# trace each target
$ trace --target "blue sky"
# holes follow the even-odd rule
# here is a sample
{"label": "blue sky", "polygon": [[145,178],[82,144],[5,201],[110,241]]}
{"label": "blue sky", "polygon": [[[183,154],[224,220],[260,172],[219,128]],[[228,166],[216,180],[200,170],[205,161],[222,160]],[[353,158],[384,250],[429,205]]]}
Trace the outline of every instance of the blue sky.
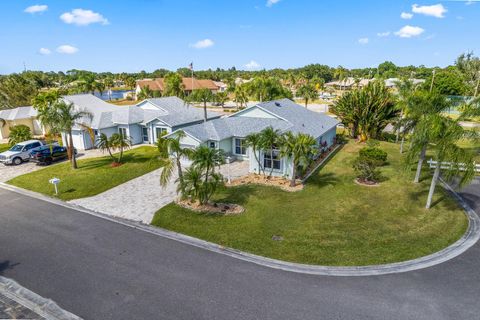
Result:
{"label": "blue sky", "polygon": [[68,70],[73,68],[97,71],[132,72],[143,70],[150,71],[159,68],[175,69],[186,66],[193,60],[195,69],[236,67],[240,69],[285,68],[302,66],[311,63],[318,63],[352,68],[376,66],[383,61],[390,60],[399,65],[411,65],[444,66],[452,63],[461,52],[472,51],[480,55],[480,44],[478,33],[480,29],[480,1],[451,1],[435,2],[382,0],[356,1],[321,0],[146,0],[97,1],[33,0],[0,1],[0,73],[23,71],[23,62],[30,70]]}

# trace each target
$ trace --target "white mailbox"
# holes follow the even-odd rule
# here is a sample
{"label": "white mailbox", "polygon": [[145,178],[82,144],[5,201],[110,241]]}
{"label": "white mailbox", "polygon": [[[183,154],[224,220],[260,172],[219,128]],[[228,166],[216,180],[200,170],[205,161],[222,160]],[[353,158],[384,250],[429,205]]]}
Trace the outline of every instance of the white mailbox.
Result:
{"label": "white mailbox", "polygon": [[57,187],[61,180],[58,178],[55,177],[51,179],[50,178],[49,183],[50,183],[54,185],[55,191],[55,195],[58,195],[58,187]]}

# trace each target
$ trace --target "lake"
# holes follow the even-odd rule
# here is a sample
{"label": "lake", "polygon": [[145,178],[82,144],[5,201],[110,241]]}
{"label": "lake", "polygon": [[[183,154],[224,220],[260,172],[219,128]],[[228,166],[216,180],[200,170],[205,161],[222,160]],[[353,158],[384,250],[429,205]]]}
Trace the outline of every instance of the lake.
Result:
{"label": "lake", "polygon": [[[127,93],[132,92],[132,90],[114,90],[116,91],[111,91],[111,99],[114,100],[120,99],[124,99]],[[100,94],[99,92],[95,92],[95,96],[96,96],[103,100],[109,100],[110,98],[109,91],[105,91]]]}

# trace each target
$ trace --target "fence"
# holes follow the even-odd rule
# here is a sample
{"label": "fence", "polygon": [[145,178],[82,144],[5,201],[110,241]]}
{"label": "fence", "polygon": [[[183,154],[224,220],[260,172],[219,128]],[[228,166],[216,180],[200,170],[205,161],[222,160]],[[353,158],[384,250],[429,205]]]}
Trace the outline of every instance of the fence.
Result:
{"label": "fence", "polygon": [[[452,169],[453,165],[453,163],[451,162],[442,162],[440,168],[443,169]],[[437,161],[433,161],[433,158],[426,162],[429,164],[430,168],[437,168],[438,163]],[[464,171],[465,169],[465,164],[461,163],[459,164],[455,164],[458,165],[459,170]],[[474,163],[475,167],[475,172],[480,172],[480,164],[478,164]]]}

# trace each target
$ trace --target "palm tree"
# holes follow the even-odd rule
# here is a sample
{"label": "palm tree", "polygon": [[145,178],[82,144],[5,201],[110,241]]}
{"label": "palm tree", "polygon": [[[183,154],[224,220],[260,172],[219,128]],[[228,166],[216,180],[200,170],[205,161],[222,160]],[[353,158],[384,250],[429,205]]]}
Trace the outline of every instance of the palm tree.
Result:
{"label": "palm tree", "polygon": [[68,143],[67,150],[68,156],[71,161],[72,166],[73,170],[78,168],[76,160],[76,157],[73,146],[73,136],[72,132],[74,126],[84,126],[83,120],[91,120],[93,116],[91,113],[84,111],[80,111],[76,110],[73,103],[68,103],[68,104],[63,101],[59,101],[59,102],[55,104],[55,110],[52,114],[53,119],[57,119],[59,121],[56,125],[58,130],[66,133],[68,139]]}
{"label": "palm tree", "polygon": [[246,89],[247,89],[245,85],[238,85],[240,86],[236,86],[234,93],[235,98],[234,98],[237,105],[238,107],[238,103],[240,104],[240,108],[244,108],[243,107],[244,104],[246,108],[249,101],[249,97]]}
{"label": "palm tree", "polygon": [[270,162],[270,168],[269,177],[273,175],[272,174],[274,169],[273,161],[274,157],[274,150],[277,146],[280,141],[281,134],[279,130],[269,126],[261,131],[261,145],[264,152],[269,152],[271,164]]}
{"label": "palm tree", "polygon": [[187,135],[182,131],[178,131],[175,137],[166,137],[162,136],[158,138],[157,142],[157,146],[160,156],[162,163],[162,172],[160,178],[160,182],[161,186],[165,187],[172,176],[174,170],[176,169],[178,173],[178,179],[180,188],[183,188],[183,174],[181,161],[185,158],[190,159],[192,155],[193,149],[182,147],[180,140]]}
{"label": "palm tree", "polygon": [[154,94],[152,90],[151,90],[149,86],[146,86],[141,88],[139,93],[137,95],[137,100],[143,100],[151,98],[153,98]]}
{"label": "palm tree", "polygon": [[405,131],[403,126],[403,122],[404,114],[406,113],[408,105],[408,100],[409,98],[416,88],[412,80],[408,79],[402,79],[404,80],[397,81],[396,85],[398,92],[397,106],[400,111],[399,118],[395,128],[396,134],[396,142],[397,144],[400,137],[400,133],[402,135],[402,139],[400,147],[400,153],[403,153],[403,148],[405,137]]}
{"label": "palm tree", "polygon": [[206,122],[208,118],[207,109],[207,104],[208,102],[212,102],[214,100],[214,96],[210,89],[205,88],[201,88],[203,89],[193,90],[191,95],[190,95],[189,99],[194,102],[199,102],[203,103],[204,115],[204,122]]}
{"label": "palm tree", "polygon": [[117,162],[115,157],[114,156],[112,151],[114,148],[112,145],[111,140],[103,133],[101,133],[99,138],[97,139],[96,143],[96,147],[100,149],[103,152],[107,151],[109,155],[113,160],[115,162]]}
{"label": "palm tree", "polygon": [[122,162],[123,154],[123,153],[125,149],[129,149],[131,146],[131,140],[129,137],[122,135],[124,134],[120,132],[118,133],[113,134],[110,138],[110,143],[113,148],[114,149],[119,151],[119,157],[117,162],[120,163]]}
{"label": "palm tree", "polygon": [[258,173],[259,175],[262,169],[263,172],[263,166],[262,166],[259,158],[258,151],[261,148],[262,144],[262,137],[261,133],[251,133],[245,137],[245,143],[247,147],[251,147],[254,155],[254,157],[258,165]]}
{"label": "palm tree", "polygon": [[420,124],[416,132],[428,132],[430,136],[429,139],[432,143],[433,151],[433,157],[437,164],[433,176],[426,205],[427,210],[431,207],[434,191],[442,169],[442,163],[446,162],[450,163],[449,168],[445,171],[443,176],[448,179],[461,175],[460,185],[463,185],[471,181],[475,175],[474,155],[469,151],[459,147],[458,142],[464,139],[475,139],[479,137],[476,132],[462,128],[457,121],[438,115],[432,115],[425,121]]}
{"label": "palm tree", "polygon": [[221,174],[217,173],[211,173],[206,180],[205,177],[205,173],[203,169],[197,166],[192,166],[185,171],[184,179],[183,182],[179,184],[177,190],[182,194],[182,198],[189,198],[195,201],[199,201],[200,205],[203,205],[209,202],[209,201],[218,188],[223,182],[223,178]]}
{"label": "palm tree", "polygon": [[225,104],[229,99],[227,92],[219,92],[215,94],[214,99],[216,103],[217,103],[223,108]]}
{"label": "palm tree", "polygon": [[305,108],[308,108],[308,104],[309,100],[314,100],[318,98],[318,93],[314,85],[310,84],[306,84],[302,86],[297,90],[296,94],[298,97],[302,97],[305,101]]}
{"label": "palm tree", "polygon": [[434,91],[433,92],[419,91],[412,94],[407,101],[407,110],[404,119],[404,132],[414,132],[411,140],[411,146],[407,156],[407,163],[418,157],[418,160],[416,174],[414,180],[415,184],[419,182],[422,168],[430,138],[430,132],[423,130],[417,130],[417,126],[426,121],[433,115],[438,115],[449,108],[450,104],[444,96]]}
{"label": "palm tree", "polygon": [[205,182],[207,182],[210,174],[215,174],[215,167],[217,167],[224,163],[224,157],[223,150],[219,149],[210,148],[206,146],[200,146],[195,149],[191,157],[192,161],[193,159],[192,165],[197,167],[200,169],[205,171],[204,178]]}
{"label": "palm tree", "polygon": [[283,137],[281,143],[280,156],[292,159],[293,164],[292,171],[290,186],[293,187],[296,185],[296,174],[297,170],[301,165],[303,168],[307,168],[316,152],[316,140],[311,136],[307,134],[301,133],[296,134],[296,135],[291,132],[287,132]]}

